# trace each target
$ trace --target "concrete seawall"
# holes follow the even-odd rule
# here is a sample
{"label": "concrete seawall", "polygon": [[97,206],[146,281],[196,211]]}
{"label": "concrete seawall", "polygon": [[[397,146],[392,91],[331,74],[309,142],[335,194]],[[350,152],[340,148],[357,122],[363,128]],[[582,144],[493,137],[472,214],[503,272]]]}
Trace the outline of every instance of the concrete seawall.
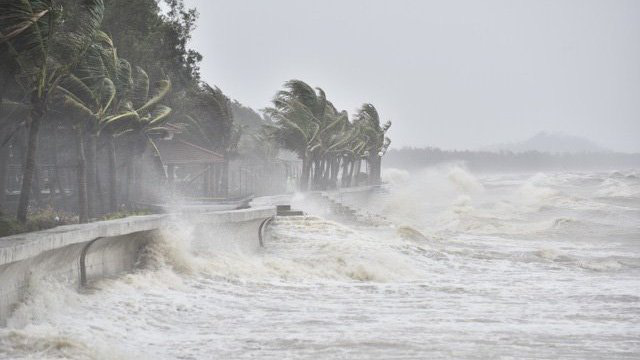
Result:
{"label": "concrete seawall", "polygon": [[325,194],[344,204],[361,208],[365,208],[371,205],[371,201],[375,198],[371,196],[378,192],[384,191],[381,186],[360,186],[362,187],[346,188],[334,191],[325,192]]}
{"label": "concrete seawall", "polygon": [[207,212],[206,208],[183,214],[176,214],[137,216],[114,220],[77,225],[62,226],[48,230],[0,238],[0,326],[5,324],[13,309],[26,295],[31,281],[44,277],[66,282],[75,285],[80,285],[103,278],[117,275],[135,268],[140,252],[148,243],[157,240],[164,235],[164,229],[173,226],[183,226],[187,224],[193,229],[192,234],[198,247],[206,247],[207,240],[215,238],[217,246],[222,245],[252,249],[259,247],[258,230],[260,223],[265,219],[275,215],[275,207],[263,207],[239,210]]}

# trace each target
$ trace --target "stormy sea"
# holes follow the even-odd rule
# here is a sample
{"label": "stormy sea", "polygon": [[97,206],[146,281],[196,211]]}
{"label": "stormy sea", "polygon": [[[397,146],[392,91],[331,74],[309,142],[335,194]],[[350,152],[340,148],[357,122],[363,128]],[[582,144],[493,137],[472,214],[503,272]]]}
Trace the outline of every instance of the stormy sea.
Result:
{"label": "stormy sea", "polygon": [[[98,282],[81,291],[56,281],[33,281],[27,297],[0,331],[0,359],[287,359],[495,359],[636,359],[640,357],[640,176],[639,170],[494,174],[474,174],[459,166],[441,166],[413,173],[388,168],[384,175],[386,184],[364,204],[349,204],[361,214],[359,221],[343,221],[307,195],[294,194],[290,200],[294,208],[306,210],[306,216],[278,218],[270,225],[263,249],[254,250],[218,241],[214,233],[208,238],[195,238],[186,219],[169,230],[171,235],[145,249],[136,272]],[[264,198],[262,204],[281,200]]]}

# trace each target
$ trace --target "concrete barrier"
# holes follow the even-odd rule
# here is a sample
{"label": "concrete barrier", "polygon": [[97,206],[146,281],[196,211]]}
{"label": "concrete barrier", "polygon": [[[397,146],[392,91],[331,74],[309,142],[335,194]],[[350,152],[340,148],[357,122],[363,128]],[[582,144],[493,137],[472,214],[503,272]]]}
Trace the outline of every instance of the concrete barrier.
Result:
{"label": "concrete barrier", "polygon": [[379,185],[375,185],[373,186],[365,186],[341,189],[332,191],[324,192],[325,195],[338,201],[342,204],[358,208],[368,208],[376,198],[372,195],[385,191],[383,187]]}
{"label": "concrete barrier", "polygon": [[202,212],[191,211],[187,214],[172,214],[137,216],[114,220],[77,225],[62,226],[48,230],[0,238],[0,325],[4,325],[13,308],[23,299],[32,280],[45,277],[77,285],[83,285],[94,280],[117,275],[135,268],[141,249],[150,242],[156,240],[164,234],[164,229],[185,223],[194,228],[194,249],[208,247],[214,239],[216,248],[226,246],[254,250],[260,246],[258,235],[259,228],[262,221],[275,215],[275,206],[240,210],[208,212],[203,207]]}

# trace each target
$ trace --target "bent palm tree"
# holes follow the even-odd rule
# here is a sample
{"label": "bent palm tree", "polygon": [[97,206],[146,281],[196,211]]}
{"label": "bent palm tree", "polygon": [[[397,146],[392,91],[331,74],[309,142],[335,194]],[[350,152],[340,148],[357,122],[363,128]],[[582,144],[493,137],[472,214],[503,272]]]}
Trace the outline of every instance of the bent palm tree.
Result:
{"label": "bent palm tree", "polygon": [[[106,77],[99,60],[101,49],[99,44],[93,44],[87,53],[85,58],[72,73],[67,75],[61,80],[54,97],[60,100],[56,104],[72,114],[72,121],[71,125],[77,132],[76,146],[78,158],[78,193],[80,222],[86,222],[94,213],[95,202],[93,196],[95,191],[96,177],[96,140],[99,122],[109,113],[116,95],[116,88],[112,81]],[[87,144],[90,148],[86,149],[83,143]]]}
{"label": "bent palm tree", "polygon": [[322,89],[318,88],[317,91],[303,81],[297,80],[290,80],[284,84],[285,90],[278,92],[273,100],[274,107],[264,109],[265,113],[275,120],[275,124],[271,126],[270,132],[283,147],[296,153],[303,162],[302,175],[300,181],[300,188],[303,192],[308,189],[311,172],[314,162],[319,170],[317,154],[322,146],[319,142],[319,135],[323,124],[328,103],[326,95]]}
{"label": "bent palm tree", "polygon": [[234,123],[234,118],[231,106],[231,100],[218,88],[203,84],[201,88],[194,95],[194,108],[191,115],[184,116],[189,120],[191,127],[190,132],[200,144],[214,151],[221,153],[224,159],[220,186],[222,195],[227,197],[229,189],[229,163],[230,159],[238,155],[238,148],[241,137],[243,133],[243,127]]}
{"label": "bent palm tree", "polygon": [[10,59],[17,64],[17,77],[29,100],[30,112],[27,122],[29,131],[26,160],[24,166],[22,184],[17,213],[18,221],[25,223],[36,160],[37,142],[40,124],[47,111],[48,98],[59,82],[78,62],[90,44],[92,39],[102,20],[104,5],[102,0],[82,0],[74,10],[74,16],[66,21],[61,21],[62,10],[59,2],[50,0],[0,0],[0,41],[3,45],[2,50],[5,54],[0,59]]}
{"label": "bent palm tree", "polygon": [[[149,144],[155,152],[158,160],[157,147],[152,139],[162,137],[174,129],[167,126],[172,109],[160,103],[171,89],[171,83],[168,79],[156,81],[151,91],[148,76],[142,68],[136,67],[129,96],[121,101],[117,114],[106,116],[100,121],[99,131],[111,137],[126,137],[131,151],[131,156],[127,160],[128,175],[127,188],[129,192],[133,182],[134,161],[141,156]],[[166,174],[160,164],[158,168],[166,178]],[[115,162],[109,167],[115,172]]]}
{"label": "bent palm tree", "polygon": [[366,103],[362,105],[356,116],[355,123],[361,127],[363,134],[366,138],[365,154],[370,167],[369,183],[375,185],[380,183],[381,165],[381,159],[390,144],[390,139],[384,135],[391,126],[391,122],[389,121],[382,125],[380,123],[380,117],[375,107],[371,104]]}
{"label": "bent palm tree", "polygon": [[118,57],[116,49],[110,37],[99,31],[95,44],[97,50],[92,58],[93,67],[89,67],[88,72],[85,76],[109,79],[113,84],[115,88],[115,96],[111,105],[97,119],[98,125],[97,137],[101,137],[107,145],[109,202],[109,211],[114,212],[118,209],[117,174],[115,142],[117,133],[113,133],[117,128],[110,126],[104,126],[105,122],[111,117],[127,111],[128,107],[127,102],[131,102],[132,91],[134,87],[131,64],[126,60]]}

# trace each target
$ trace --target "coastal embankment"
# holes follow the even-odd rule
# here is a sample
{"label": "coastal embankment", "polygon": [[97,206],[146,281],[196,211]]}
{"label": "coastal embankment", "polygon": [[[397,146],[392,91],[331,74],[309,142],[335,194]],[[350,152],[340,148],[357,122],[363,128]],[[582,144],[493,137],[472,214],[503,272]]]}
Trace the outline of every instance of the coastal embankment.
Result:
{"label": "coastal embankment", "polygon": [[127,218],[83,224],[62,226],[47,230],[0,238],[0,326],[4,326],[12,311],[28,292],[30,283],[44,280],[59,281],[80,287],[96,280],[117,275],[132,270],[139,265],[139,255],[150,242],[162,241],[163,237],[172,235],[168,229],[179,227],[184,230],[188,229],[190,235],[195,237],[214,234],[219,243],[227,243],[231,246],[259,247],[258,231],[262,221],[276,214],[274,206],[267,206],[238,210],[214,211],[203,206],[195,210],[177,213],[127,217]]}

